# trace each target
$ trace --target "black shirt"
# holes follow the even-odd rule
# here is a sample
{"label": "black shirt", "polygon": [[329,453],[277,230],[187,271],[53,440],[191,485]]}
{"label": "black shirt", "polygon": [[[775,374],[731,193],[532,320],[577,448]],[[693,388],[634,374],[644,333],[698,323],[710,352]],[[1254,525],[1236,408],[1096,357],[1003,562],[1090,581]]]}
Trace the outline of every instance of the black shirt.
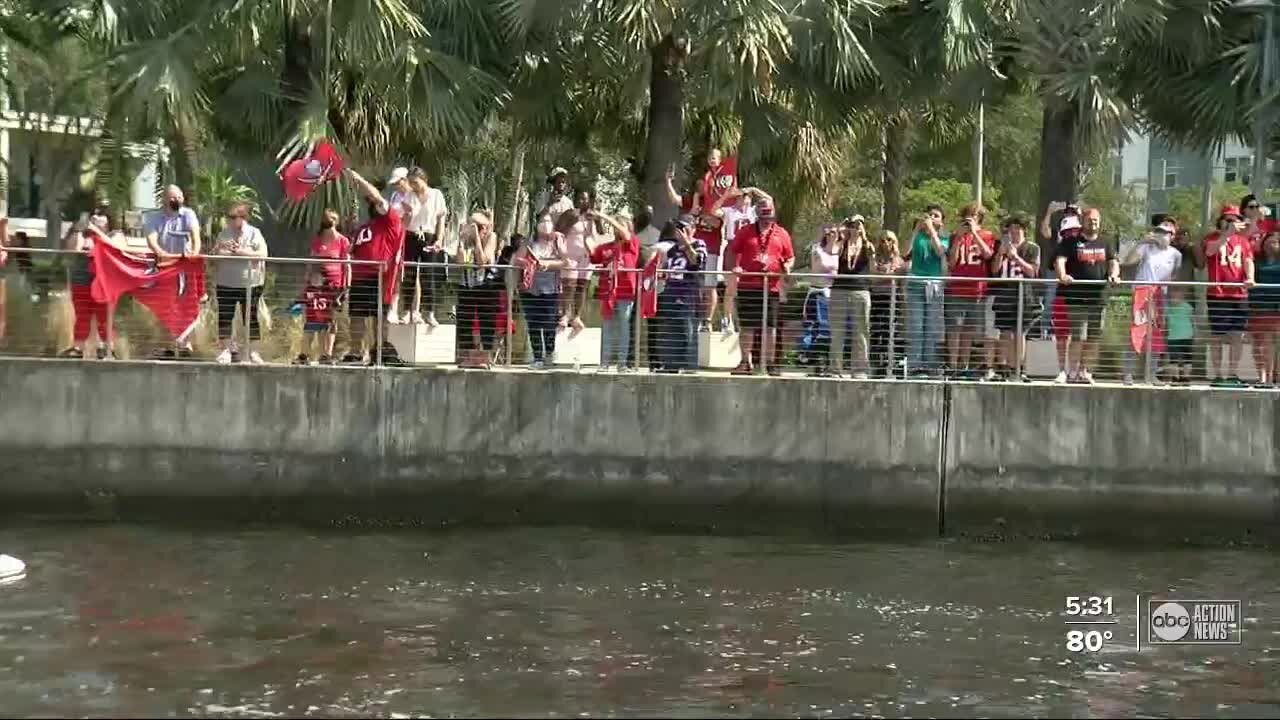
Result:
{"label": "black shirt", "polygon": [[833,289],[840,290],[868,290],[868,280],[855,277],[868,274],[871,258],[871,243],[864,240],[860,254],[854,257],[851,265],[845,248],[842,244],[839,250],[837,275],[832,284]]}
{"label": "black shirt", "polygon": [[[1065,266],[1066,274],[1078,281],[1089,280],[1106,280],[1108,276],[1109,263],[1116,258],[1113,249],[1099,238],[1091,241],[1086,239],[1082,234],[1074,237],[1062,239],[1055,253],[1055,258],[1066,258]],[[1103,286],[1083,286],[1077,290],[1102,292]]]}

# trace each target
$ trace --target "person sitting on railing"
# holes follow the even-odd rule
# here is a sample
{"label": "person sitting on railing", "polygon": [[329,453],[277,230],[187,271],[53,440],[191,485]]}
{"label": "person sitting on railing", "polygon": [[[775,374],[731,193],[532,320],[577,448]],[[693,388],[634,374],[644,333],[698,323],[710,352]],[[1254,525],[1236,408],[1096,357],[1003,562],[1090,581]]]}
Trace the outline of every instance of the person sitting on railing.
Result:
{"label": "person sitting on railing", "polygon": [[[1148,285],[1134,287],[1135,321],[1144,321],[1146,329],[1140,354],[1135,354],[1131,345],[1126,348],[1124,382],[1131,385],[1134,380],[1133,362],[1140,360],[1145,370],[1154,369],[1154,348],[1157,335],[1164,329],[1163,314],[1166,284],[1175,278],[1182,261],[1182,253],[1172,246],[1172,240],[1177,231],[1176,220],[1167,216],[1141,241],[1133,245],[1122,260],[1122,265],[1138,265],[1134,281]],[[1146,382],[1152,382],[1156,379],[1147,373]]]}
{"label": "person sitting on railing", "polygon": [[777,222],[775,207],[771,203],[761,202],[757,207],[757,221],[740,229],[730,249],[735,265],[733,272],[738,278],[735,304],[742,327],[742,362],[733,372],[737,374],[749,374],[759,368],[771,375],[780,375],[781,371],[776,362],[776,330],[780,325],[778,305],[782,298],[783,278],[791,273],[795,258],[790,233]]}
{"label": "person sitting on railing", "polygon": [[705,243],[696,233],[695,218],[690,215],[684,215],[664,228],[663,237],[667,239],[659,244],[659,248],[665,248],[666,257],[657,266],[661,270],[655,323],[651,330],[652,344],[657,353],[656,373],[694,372],[697,367],[697,317],[703,283],[697,272],[707,267],[708,253]]}
{"label": "person sitting on railing", "polygon": [[[195,211],[185,205],[185,194],[176,184],[166,187],[166,197],[164,209],[150,217],[145,228],[147,244],[158,265],[164,265],[176,258],[200,255],[202,248],[201,225]],[[189,359],[194,354],[189,339],[179,343],[175,338],[176,356]],[[174,351],[165,351],[160,354],[166,358],[174,355]]]}
{"label": "person sitting on railing", "polygon": [[601,313],[603,320],[600,371],[605,372],[615,366],[619,372],[629,371],[628,358],[631,335],[631,320],[635,307],[639,282],[640,242],[629,226],[621,221],[592,211],[588,217],[599,220],[609,227],[614,236],[613,241],[599,244],[592,253],[591,264],[598,269],[597,296],[601,303]]}
{"label": "person sitting on railing", "polygon": [[[1090,207],[1082,216],[1064,215],[1060,229],[1060,241],[1055,254],[1055,267],[1059,283],[1064,287],[1058,292],[1063,298],[1070,319],[1071,333],[1068,350],[1069,369],[1067,382],[1089,384],[1094,382],[1091,368],[1097,357],[1105,304],[1105,286],[1097,283],[1104,280],[1114,283],[1119,282],[1119,262],[1112,248],[1100,239],[1101,219],[1100,211]],[[1078,281],[1095,281],[1090,284],[1074,284]]]}
{"label": "person sitting on railing", "polygon": [[383,360],[399,361],[394,347],[387,340],[387,320],[397,287],[403,239],[402,219],[400,209],[391,205],[373,185],[352,169],[347,168],[348,175],[366,201],[370,219],[355,234],[353,256],[354,260],[374,262],[378,264],[359,264],[352,267],[348,306],[351,323],[352,347],[343,359],[344,363],[374,363],[373,351],[364,351],[370,323],[382,318]]}
{"label": "person sitting on railing", "polygon": [[[319,266],[327,285],[337,291],[339,297],[343,296],[349,287],[352,267],[350,263],[352,246],[350,239],[339,231],[340,216],[336,210],[327,208],[322,213],[319,233],[312,239],[310,247],[310,257],[335,261]],[[337,337],[336,324],[331,323],[319,362],[326,364],[332,363]]]}
{"label": "person sitting on railing", "polygon": [[[242,324],[247,326],[246,347],[251,364],[263,364],[263,359],[252,343],[261,337],[258,315],[258,304],[265,281],[265,263],[260,261],[217,259],[214,264],[220,352],[216,359],[220,365],[239,361],[239,348],[235,340],[234,316],[237,303],[241,306],[242,318],[248,318]],[[225,216],[226,224],[210,250],[210,256],[245,258],[265,258],[268,254],[267,244],[260,230],[249,223],[250,207],[244,203],[236,203],[230,207]]]}
{"label": "person sitting on railing", "polygon": [[521,268],[519,287],[521,307],[525,316],[532,354],[531,369],[541,370],[554,360],[558,312],[560,304],[561,271],[568,266],[563,236],[556,231],[550,215],[544,212],[538,219],[535,236],[517,250],[512,259],[512,265]]}
{"label": "person sitting on railing", "polygon": [[457,301],[457,343],[460,355],[458,366],[464,368],[487,368],[489,364],[489,351],[493,348],[494,322],[497,310],[497,295],[489,284],[490,273],[498,252],[498,241],[491,217],[483,212],[475,212],[469,217],[469,222],[459,235],[454,261],[461,269]]}
{"label": "person sitting on railing", "polygon": [[[1217,230],[1207,235],[1201,245],[1200,254],[1206,264],[1209,283],[1216,283],[1207,290],[1208,317],[1211,331],[1209,368],[1213,376],[1212,383],[1218,386],[1240,386],[1244,384],[1239,377],[1239,366],[1243,356],[1243,343],[1247,320],[1247,287],[1254,284],[1254,259],[1252,245],[1244,232],[1246,226],[1237,206],[1224,206],[1217,220]],[[1228,348],[1228,362],[1223,364],[1222,351],[1225,343]]]}
{"label": "person sitting on railing", "polygon": [[[1001,336],[1002,374],[1011,378],[1014,372],[1020,372],[1018,379],[1029,382],[1026,372],[1026,333],[1041,311],[1038,291],[1034,285],[1019,283],[1022,279],[1038,277],[1041,253],[1038,243],[1026,241],[1028,219],[1015,215],[1005,219],[1001,241],[990,262],[991,276],[1010,281],[992,284],[993,309],[995,325]],[[1022,315],[1020,324],[1018,315],[1020,304]]]}
{"label": "person sitting on railing", "polygon": [[1277,384],[1277,341],[1280,337],[1280,229],[1271,229],[1262,241],[1262,248],[1256,269],[1256,278],[1258,285],[1249,291],[1250,328],[1255,365],[1258,369],[1261,385],[1272,387]]}
{"label": "person sitting on railing", "polygon": [[95,326],[98,343],[96,354],[99,359],[105,359],[109,354],[114,358],[111,329],[113,310],[107,304],[95,301],[92,295],[93,269],[90,257],[95,241],[108,242],[109,218],[105,210],[99,209],[94,212],[82,227],[78,225],[72,228],[65,239],[66,249],[76,252],[69,259],[69,281],[74,319],[72,347],[59,354],[63,357],[83,358],[85,346],[89,337],[91,320]]}
{"label": "person sitting on railing", "polygon": [[947,342],[952,373],[961,378],[994,380],[996,375],[991,365],[992,353],[987,353],[988,362],[984,373],[970,369],[974,340],[985,331],[986,312],[985,299],[990,261],[994,254],[994,237],[991,232],[982,228],[986,212],[981,205],[975,203],[962,207],[960,226],[952,236],[948,252],[948,276],[976,279],[950,282],[946,287],[945,311]]}

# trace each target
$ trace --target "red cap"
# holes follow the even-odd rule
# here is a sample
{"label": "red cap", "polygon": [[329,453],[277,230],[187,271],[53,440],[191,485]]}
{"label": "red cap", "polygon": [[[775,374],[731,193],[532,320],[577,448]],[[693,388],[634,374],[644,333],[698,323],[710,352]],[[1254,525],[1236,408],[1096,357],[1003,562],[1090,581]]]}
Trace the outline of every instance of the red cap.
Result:
{"label": "red cap", "polygon": [[1222,207],[1219,217],[1219,219],[1229,216],[1234,216],[1238,218],[1242,217],[1240,210],[1236,205],[1226,205]]}

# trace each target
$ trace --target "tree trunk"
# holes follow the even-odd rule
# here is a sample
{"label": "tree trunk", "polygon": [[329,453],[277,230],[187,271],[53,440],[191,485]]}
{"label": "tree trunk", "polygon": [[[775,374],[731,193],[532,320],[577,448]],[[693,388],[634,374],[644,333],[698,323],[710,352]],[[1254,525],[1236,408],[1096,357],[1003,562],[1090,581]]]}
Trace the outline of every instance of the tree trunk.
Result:
{"label": "tree trunk", "polygon": [[520,220],[520,199],[524,192],[524,180],[526,149],[523,143],[517,140],[512,140],[511,164],[509,180],[510,186],[502,207],[503,217],[503,229],[501,237],[504,241],[512,236],[515,232]]}
{"label": "tree trunk", "polygon": [[884,160],[882,178],[882,191],[884,206],[884,213],[882,227],[900,234],[902,223],[902,194],[909,167],[910,154],[913,141],[913,121],[904,112],[891,116],[884,132]]}
{"label": "tree trunk", "polygon": [[654,210],[654,224],[660,226],[675,216],[677,209],[668,196],[666,189],[666,171],[679,160],[683,136],[683,66],[687,53],[687,42],[668,33],[658,45],[651,49],[650,101],[642,184],[645,200]]}
{"label": "tree trunk", "polygon": [[194,205],[195,188],[196,140],[192,133],[185,127],[179,125],[172,128],[168,142],[173,173],[173,177],[168,180],[182,189],[188,206]]}
{"label": "tree trunk", "polygon": [[[1038,196],[1037,223],[1051,202],[1057,201],[1070,202],[1078,201],[1079,150],[1077,138],[1078,106],[1073,103],[1046,102],[1043,114],[1039,192]],[[1052,242],[1041,239],[1042,251],[1041,256],[1046,263],[1050,261],[1054,248],[1050,246]]]}

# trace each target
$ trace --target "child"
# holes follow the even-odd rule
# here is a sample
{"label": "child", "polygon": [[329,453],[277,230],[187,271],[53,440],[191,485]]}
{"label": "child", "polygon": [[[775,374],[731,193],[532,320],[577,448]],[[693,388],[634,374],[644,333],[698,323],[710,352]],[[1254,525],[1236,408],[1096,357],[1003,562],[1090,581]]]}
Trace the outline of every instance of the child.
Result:
{"label": "child", "polygon": [[332,352],[335,340],[333,314],[338,304],[338,289],[331,285],[319,268],[308,271],[307,284],[297,302],[301,305],[304,316],[304,333],[301,352],[294,362],[298,365],[312,365],[308,351],[314,346],[320,346],[325,349],[319,360],[319,364],[333,364]]}
{"label": "child", "polygon": [[1192,373],[1193,342],[1194,336],[1192,305],[1186,299],[1186,287],[1172,287],[1170,291],[1168,302],[1164,312],[1167,329],[1168,375],[1173,382],[1184,383],[1189,381]]}

